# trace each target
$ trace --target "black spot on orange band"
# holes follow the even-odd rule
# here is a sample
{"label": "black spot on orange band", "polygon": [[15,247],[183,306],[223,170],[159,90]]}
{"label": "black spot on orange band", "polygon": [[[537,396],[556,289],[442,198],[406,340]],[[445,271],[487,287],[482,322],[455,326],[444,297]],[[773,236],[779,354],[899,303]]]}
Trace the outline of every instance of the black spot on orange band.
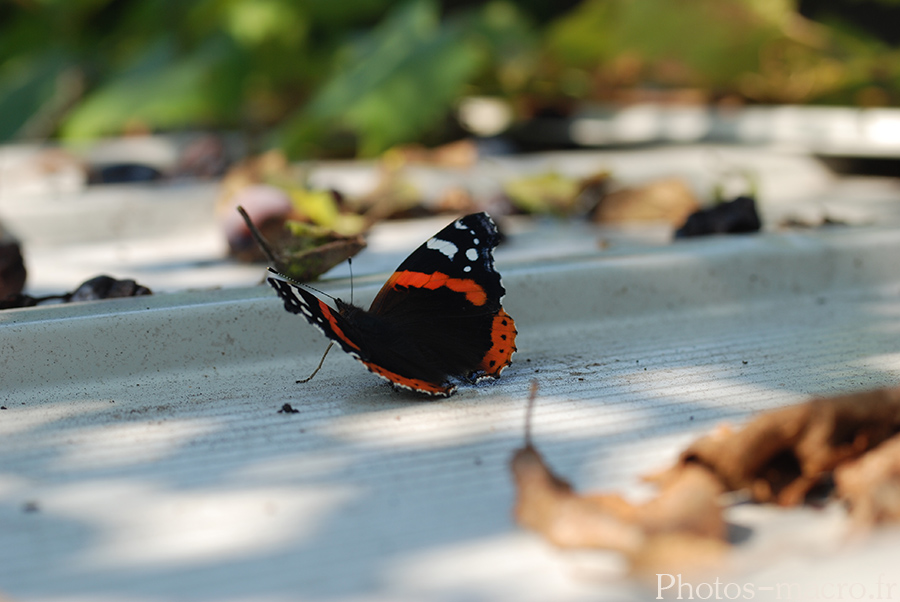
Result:
{"label": "black spot on orange band", "polygon": [[512,318],[502,308],[494,317],[491,330],[491,339],[492,345],[483,358],[480,368],[484,371],[485,376],[498,377],[503,369],[511,363],[511,356],[516,351],[515,340],[517,332]]}

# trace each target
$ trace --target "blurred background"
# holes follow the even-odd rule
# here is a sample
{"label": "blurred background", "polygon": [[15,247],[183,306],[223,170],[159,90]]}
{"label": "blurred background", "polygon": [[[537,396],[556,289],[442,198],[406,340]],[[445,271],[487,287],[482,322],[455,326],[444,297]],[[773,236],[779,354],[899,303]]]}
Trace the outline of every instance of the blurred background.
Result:
{"label": "blurred background", "polygon": [[[625,590],[593,590],[609,571],[529,546],[530,535],[512,533],[508,459],[521,442],[527,379],[542,378],[535,432],[559,472],[580,486],[623,487],[701,430],[802,396],[897,384],[900,345],[895,267],[900,212],[900,0],[0,0],[0,329],[0,456],[0,586],[20,600],[212,600],[375,599],[625,599]],[[268,263],[302,281],[346,277],[351,255],[357,303],[375,291],[412,250],[463,212],[489,210],[505,237],[494,254],[511,292],[504,302],[521,325],[516,363],[495,388],[472,391],[451,404],[419,404],[373,389],[376,378],[332,356],[310,388],[295,386],[325,351],[324,339],[260,283]],[[818,560],[840,548],[817,575],[863,575],[897,572],[895,539],[867,548],[837,544],[836,513],[816,510],[815,526],[796,515],[738,518],[732,535],[755,546],[768,583],[796,581],[781,575]],[[151,294],[157,297],[32,311],[31,305]],[[240,205],[275,249],[266,258],[237,211]],[[346,279],[315,286],[350,300]],[[725,235],[706,244],[680,236]]]}
{"label": "blurred background", "polygon": [[[667,244],[693,211],[743,195],[756,200],[737,225],[713,226],[714,232],[900,220],[900,27],[900,0],[565,0],[561,2],[433,0],[7,0],[0,2],[0,284],[0,299],[26,285],[34,292],[70,291],[95,274],[128,275],[155,290],[256,283],[259,265],[235,270],[240,261],[272,262],[302,279],[315,279],[363,248],[400,251],[395,236],[378,236],[378,224],[386,219],[488,210],[496,217],[531,214],[577,217],[595,226],[584,234],[584,252],[617,248],[621,230],[597,230],[637,222],[664,225],[639,241]],[[240,205],[283,252],[283,263],[263,257],[235,206]],[[388,271],[400,259],[391,256],[360,271]],[[847,174],[890,178],[848,187]],[[446,219],[441,216],[414,240]]]}
{"label": "blurred background", "polygon": [[686,106],[721,107],[781,104],[892,107],[900,102],[900,2],[893,0],[565,0],[561,2],[433,0],[306,0],[6,0],[0,4],[0,141],[54,139],[72,142],[101,137],[193,130],[238,131],[251,151],[280,147],[290,158],[373,157],[395,145],[416,142],[432,146],[472,134],[487,137],[504,134],[517,149],[592,142],[589,131],[580,139],[546,126],[549,120],[571,117],[599,107],[649,102]]}

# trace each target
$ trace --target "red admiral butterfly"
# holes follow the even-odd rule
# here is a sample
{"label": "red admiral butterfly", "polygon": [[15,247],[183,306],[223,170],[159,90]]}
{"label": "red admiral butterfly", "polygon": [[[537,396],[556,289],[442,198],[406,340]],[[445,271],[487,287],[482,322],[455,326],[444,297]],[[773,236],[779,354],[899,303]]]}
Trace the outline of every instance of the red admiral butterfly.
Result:
{"label": "red admiral butterfly", "polygon": [[270,268],[269,282],[283,300],[287,311],[301,315],[374,373],[400,387],[432,395],[448,396],[456,390],[455,380],[475,382],[484,378],[496,378],[511,361],[517,332],[513,321],[500,304],[505,291],[494,268],[492,250],[500,240],[495,224],[486,213],[476,213],[456,220],[416,249],[397,269],[380,290],[368,311],[335,298],[337,311],[305,289]]}

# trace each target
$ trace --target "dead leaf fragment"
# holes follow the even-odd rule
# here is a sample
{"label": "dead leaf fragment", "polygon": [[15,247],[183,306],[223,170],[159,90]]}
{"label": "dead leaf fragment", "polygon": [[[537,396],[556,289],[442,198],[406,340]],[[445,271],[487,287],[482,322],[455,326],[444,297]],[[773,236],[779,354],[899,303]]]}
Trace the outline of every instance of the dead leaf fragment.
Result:
{"label": "dead leaf fragment", "polygon": [[657,497],[636,508],[637,521],[649,533],[682,532],[715,539],[724,540],[727,534],[726,524],[721,513],[721,507],[718,500],[724,489],[718,479],[704,467],[694,466],[681,472],[679,477],[665,484]]}
{"label": "dead leaf fragment", "polygon": [[644,535],[640,527],[626,517],[632,510],[626,503],[600,496],[591,498],[583,497],[574,492],[570,484],[556,475],[548,468],[535,448],[529,445],[515,452],[511,465],[518,492],[514,515],[518,523],[543,535],[550,543],[563,548],[596,548],[616,550],[632,556],[644,542]]}
{"label": "dead leaf fragment", "polygon": [[263,233],[254,223],[243,207],[238,206],[237,211],[243,219],[249,232],[262,254],[278,271],[296,281],[305,282],[316,279],[333,267],[354,256],[367,245],[362,235],[344,236],[318,226],[301,222],[288,222],[279,229],[268,228],[268,235]]}
{"label": "dead leaf fragment", "polygon": [[697,535],[689,532],[667,532],[649,537],[640,552],[631,558],[631,572],[636,575],[646,577],[655,580],[659,574],[682,574],[685,578],[712,573],[719,573],[729,568],[729,556],[732,546],[724,540]]}
{"label": "dead leaf fragment", "polygon": [[696,197],[684,181],[679,178],[666,178],[639,186],[627,188],[610,193],[604,196],[593,213],[593,221],[597,223],[615,223],[638,222],[666,222],[676,227],[684,223],[688,216],[699,209],[700,205]]}
{"label": "dead leaf fragment", "polygon": [[718,565],[725,561],[725,553],[729,548],[726,538],[727,529],[718,500],[723,489],[720,483],[709,470],[701,466],[687,467],[665,483],[657,497],[643,504],[633,504],[617,494],[597,494],[581,495],[574,491],[570,484],[552,471],[526,435],[526,444],[513,455],[511,467],[517,491],[514,517],[519,524],[540,534],[553,544],[562,548],[584,548],[612,550],[624,554],[635,568],[645,569],[663,567],[669,558],[677,558],[680,566],[697,568]]}
{"label": "dead leaf fragment", "polygon": [[516,451],[511,464],[518,492],[514,515],[520,524],[544,535],[551,543],[564,548],[598,548],[616,550],[632,556],[638,554],[650,535],[678,532],[724,540],[726,528],[717,499],[722,491],[721,485],[705,468],[695,467],[682,471],[677,478],[669,482],[656,498],[644,504],[633,504],[616,494],[578,495],[569,483],[553,473],[532,445]]}
{"label": "dead leaf fragment", "polygon": [[734,431],[726,427],[696,441],[684,451],[678,465],[650,479],[660,483],[672,478],[691,464],[705,466],[719,479],[727,491],[747,490],[756,502],[775,502],[786,507],[802,503],[809,491],[841,463],[858,457],[900,430],[900,387],[817,399],[801,404],[761,414],[741,429]]}
{"label": "dead leaf fragment", "polygon": [[633,504],[616,494],[577,494],[568,482],[553,473],[530,441],[529,429],[526,425],[526,445],[515,453],[511,466],[517,490],[515,517],[521,526],[534,530],[558,547],[609,549],[624,554],[634,575],[650,576],[661,573],[697,573],[727,569],[733,559],[721,505],[724,492],[746,490],[755,502],[774,502],[788,507],[805,502],[813,487],[833,477],[838,497],[846,501],[856,526],[864,530],[881,523],[900,521],[900,387],[809,400],[805,403],[763,413],[739,429],[724,426],[690,444],[673,467],[647,478],[659,488],[659,495],[644,504]]}
{"label": "dead leaf fragment", "polygon": [[580,187],[579,182],[575,179],[556,172],[547,172],[539,174],[525,176],[507,181],[504,185],[504,192],[516,209],[525,213],[534,214],[545,214],[549,213],[561,215],[573,214],[576,210]]}
{"label": "dead leaf fragment", "polygon": [[412,164],[427,165],[439,167],[464,169],[473,166],[478,160],[478,149],[476,143],[470,139],[463,139],[432,148],[427,148],[418,144],[413,144],[394,147],[385,152],[382,161],[397,166]]}
{"label": "dead leaf fragment", "polygon": [[894,522],[900,521],[900,435],[896,435],[859,459],[844,463],[835,470],[835,481],[838,495],[848,503],[853,521],[858,529],[866,530],[879,523]]}
{"label": "dead leaf fragment", "polygon": [[73,302],[89,301],[147,295],[153,294],[151,290],[132,279],[125,279],[119,280],[106,275],[100,275],[83,282],[71,295],[67,300]]}

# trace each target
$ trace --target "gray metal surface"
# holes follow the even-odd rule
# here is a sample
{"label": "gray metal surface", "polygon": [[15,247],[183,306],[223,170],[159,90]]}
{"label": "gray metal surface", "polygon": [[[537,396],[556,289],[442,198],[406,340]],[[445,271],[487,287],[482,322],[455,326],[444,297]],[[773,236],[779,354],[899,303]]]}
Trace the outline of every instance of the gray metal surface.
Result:
{"label": "gray metal surface", "polygon": [[[429,401],[393,390],[343,353],[331,353],[318,377],[304,386],[293,383],[314,368],[326,340],[302,320],[286,313],[269,287],[178,293],[92,304],[4,312],[0,317],[0,436],[0,591],[15,600],[234,600],[642,600],[656,597],[620,575],[615,559],[559,552],[514,525],[508,459],[522,442],[525,399],[531,378],[541,383],[533,435],[552,466],[582,489],[620,490],[638,495],[637,476],[668,464],[684,444],[722,420],[737,422],[756,411],[824,394],[896,384],[900,378],[900,231],[891,227],[838,228],[698,240],[661,247],[598,249],[595,241],[540,260],[527,252],[544,237],[566,240],[585,236],[585,231],[522,227],[496,256],[508,292],[504,305],[517,322],[519,351],[499,382],[463,388],[449,400]],[[879,570],[899,582],[900,536],[894,534],[843,551],[841,512],[770,515],[738,507],[731,518],[753,529],[743,573],[729,579],[753,583],[760,600],[775,579],[874,582]],[[377,290],[377,277],[361,277],[355,291],[356,302],[367,303]],[[347,299],[345,283],[335,282],[323,289]],[[291,403],[297,414],[276,413],[283,403]]]}

